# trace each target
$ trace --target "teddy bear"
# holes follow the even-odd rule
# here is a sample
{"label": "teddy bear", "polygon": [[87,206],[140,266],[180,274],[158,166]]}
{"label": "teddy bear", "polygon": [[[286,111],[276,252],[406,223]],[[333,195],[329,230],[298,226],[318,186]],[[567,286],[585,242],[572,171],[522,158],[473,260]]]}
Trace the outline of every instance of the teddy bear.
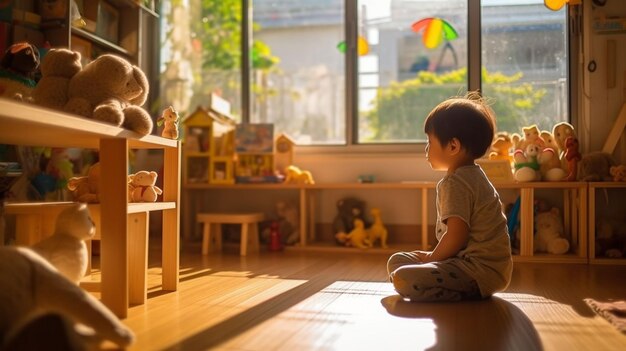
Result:
{"label": "teddy bear", "polygon": [[43,257],[49,261],[59,272],[69,280],[77,284],[82,279],[86,272],[88,263],[88,252],[85,240],[91,240],[95,233],[95,225],[91,217],[86,204],[82,203],[77,203],[64,210],[57,216],[54,233],[45,239],[35,244],[32,248]]}
{"label": "teddy bear", "polygon": [[162,190],[155,185],[158,175],[155,171],[140,171],[129,176],[129,196],[132,202],[156,202],[158,195],[162,194]]}
{"label": "teddy bear", "polygon": [[610,168],[616,164],[610,154],[603,152],[597,151],[585,154],[578,163],[578,168],[577,172],[578,180],[585,181],[611,181],[612,179],[610,172]]}
{"label": "teddy bear", "polygon": [[99,190],[100,168],[99,161],[90,167],[87,173],[87,176],[73,177],[68,180],[67,189],[71,191],[74,201],[86,203],[99,203]]}
{"label": "teddy bear", "polygon": [[161,135],[162,137],[177,140],[179,136],[178,128],[179,116],[178,112],[171,106],[170,106],[164,110],[161,117],[157,121],[158,126],[164,125]]}
{"label": "teddy bear", "polygon": [[506,160],[512,162],[513,159],[510,153],[510,149],[514,146],[510,136],[505,132],[499,132],[495,137],[491,145],[491,151],[488,157],[491,160]]}
{"label": "teddy bear", "polygon": [[516,150],[513,156],[514,160],[514,166],[515,170],[514,175],[514,179],[519,182],[525,182],[536,181],[540,179],[541,175],[539,171],[540,167],[538,162],[538,158],[540,147],[536,144],[527,144],[525,151],[520,150]]}
{"label": "teddy bear", "polygon": [[40,56],[38,48],[26,42],[20,42],[12,45],[6,50],[0,64],[0,96],[11,98],[18,100],[30,100],[32,92],[36,85],[34,78],[34,74],[40,65]]}
{"label": "teddy bear", "polygon": [[541,138],[539,129],[538,129],[537,125],[532,125],[527,127],[522,127],[523,137],[516,133],[513,134],[511,138],[514,145],[514,150],[526,150],[527,146],[533,144],[542,147],[545,145],[544,140]]}
{"label": "teddy bear", "polygon": [[[67,101],[63,107],[64,111],[129,129],[143,136],[151,133],[153,126],[152,117],[141,107],[145,102],[149,92],[149,86],[147,78],[141,69],[131,64],[123,58],[112,54],[104,54],[87,64],[70,78],[69,82],[61,80],[56,84],[51,80],[42,87],[43,92],[38,93],[38,98],[35,102],[41,105],[56,104],[48,100],[52,94],[47,91],[58,89],[62,90],[67,86]],[[65,61],[55,60],[56,65],[51,64],[54,68],[52,72],[62,71],[69,68],[63,66]],[[59,56],[48,54],[44,57],[43,61],[53,60]],[[75,66],[75,60],[71,59],[66,64]]]}
{"label": "teddy bear", "polygon": [[333,222],[333,228],[335,237],[337,244],[347,246],[351,245],[350,241],[347,236],[354,228],[354,220],[359,219],[364,222],[364,228],[370,228],[370,223],[365,218],[365,212],[366,206],[365,202],[357,198],[350,197],[341,199],[336,203],[337,211],[338,211]]}
{"label": "teddy bear", "polygon": [[554,207],[550,211],[540,212],[535,215],[535,225],[534,252],[546,252],[552,254],[564,254],[568,252],[570,246],[568,240],[563,237],[563,225],[559,209]]}
{"label": "teddy bear", "polygon": [[68,93],[69,83],[72,77],[82,69],[81,58],[80,53],[65,49],[50,49],[42,61],[40,66],[41,78],[32,93],[33,100],[36,104],[53,109],[63,110],[68,100]]}
{"label": "teddy bear", "polygon": [[626,182],[626,165],[616,165],[618,166],[614,166],[610,167],[610,173],[613,178],[614,183],[615,182]]}

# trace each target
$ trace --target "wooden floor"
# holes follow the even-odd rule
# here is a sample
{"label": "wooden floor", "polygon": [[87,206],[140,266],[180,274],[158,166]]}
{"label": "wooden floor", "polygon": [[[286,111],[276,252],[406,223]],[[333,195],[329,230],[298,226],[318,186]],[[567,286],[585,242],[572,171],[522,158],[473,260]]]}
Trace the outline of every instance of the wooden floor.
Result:
{"label": "wooden floor", "polygon": [[149,270],[150,287],[147,304],[133,307],[124,322],[136,332],[137,340],[131,349],[138,350],[433,350],[626,350],[626,337],[589,309],[582,299],[589,297],[601,300],[626,298],[626,266],[601,266],[516,263],[512,283],[506,291],[484,301],[456,303],[411,303],[401,300],[386,281],[386,255],[286,252],[263,253],[242,258],[234,252],[201,257],[199,246],[182,249],[180,291],[171,293],[161,292],[160,269],[156,261]]}

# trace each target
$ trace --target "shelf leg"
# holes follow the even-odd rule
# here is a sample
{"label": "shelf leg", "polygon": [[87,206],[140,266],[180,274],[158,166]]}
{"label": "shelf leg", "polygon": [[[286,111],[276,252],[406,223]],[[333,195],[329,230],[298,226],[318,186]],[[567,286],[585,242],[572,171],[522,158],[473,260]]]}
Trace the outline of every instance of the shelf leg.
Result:
{"label": "shelf leg", "polygon": [[137,213],[129,214],[129,240],[132,242],[129,245],[129,302],[132,304],[144,304],[147,297],[147,287],[146,283],[147,279],[148,252],[149,218],[149,212],[141,212]]}
{"label": "shelf leg", "polygon": [[534,194],[532,188],[521,188],[520,191],[521,195],[520,224],[520,256],[533,256],[533,249],[534,245],[533,241],[534,223],[534,217],[533,210]]}
{"label": "shelf leg", "polygon": [[165,148],[164,153],[163,201],[168,202],[175,202],[175,209],[163,210],[162,247],[162,280],[163,290],[176,291],[178,287],[179,278],[180,232],[180,203],[179,199],[181,186],[180,179],[180,148],[180,141],[177,148]]}

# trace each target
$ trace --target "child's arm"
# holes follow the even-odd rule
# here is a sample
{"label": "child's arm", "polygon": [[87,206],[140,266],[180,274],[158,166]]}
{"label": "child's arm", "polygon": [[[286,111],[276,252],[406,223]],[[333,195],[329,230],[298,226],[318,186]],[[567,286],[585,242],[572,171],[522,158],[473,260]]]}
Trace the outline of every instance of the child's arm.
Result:
{"label": "child's arm", "polygon": [[466,246],[469,238],[469,227],[465,221],[458,217],[449,217],[446,222],[447,226],[447,230],[444,234],[441,239],[432,252],[425,252],[422,254],[418,254],[419,258],[424,262],[442,261],[454,256],[462,249]]}

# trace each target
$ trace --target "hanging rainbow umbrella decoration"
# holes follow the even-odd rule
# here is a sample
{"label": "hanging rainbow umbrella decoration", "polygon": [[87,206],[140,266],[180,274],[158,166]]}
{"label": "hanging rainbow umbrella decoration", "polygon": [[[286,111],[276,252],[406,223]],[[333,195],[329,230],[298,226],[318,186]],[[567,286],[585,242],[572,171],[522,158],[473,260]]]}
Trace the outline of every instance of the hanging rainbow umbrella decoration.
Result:
{"label": "hanging rainbow umbrella decoration", "polygon": [[426,48],[432,49],[437,47],[441,44],[443,40],[448,41],[455,40],[458,36],[458,34],[452,25],[446,21],[440,18],[432,17],[434,18],[426,18],[418,21],[412,24],[412,30],[417,33],[422,32],[422,41]]}
{"label": "hanging rainbow umbrella decoration", "polygon": [[[369,48],[369,44],[365,38],[363,36],[359,35],[357,39],[357,51],[359,56],[364,56],[368,54],[370,49]],[[340,52],[345,54],[346,50],[346,45],[345,41],[341,41],[337,46],[337,48]]]}

